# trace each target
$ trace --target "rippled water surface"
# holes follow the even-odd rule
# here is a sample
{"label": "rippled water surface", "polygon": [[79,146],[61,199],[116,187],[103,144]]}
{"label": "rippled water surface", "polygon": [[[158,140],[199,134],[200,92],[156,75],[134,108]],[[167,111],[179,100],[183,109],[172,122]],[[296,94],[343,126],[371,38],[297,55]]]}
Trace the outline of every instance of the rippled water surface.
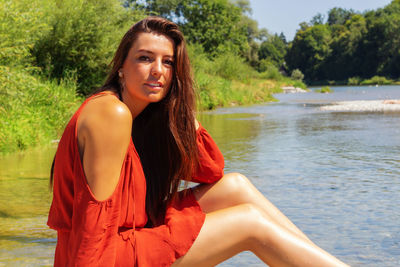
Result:
{"label": "rippled water surface", "polygon": [[[238,171],[249,177],[255,185],[314,241],[323,248],[353,266],[400,266],[400,112],[336,112],[319,110],[321,106],[337,101],[360,100],[400,99],[400,86],[379,87],[336,87],[333,94],[318,94],[314,93],[278,95],[280,102],[248,107],[225,108],[202,114],[199,119],[212,135],[225,155],[227,172]],[[53,231],[47,229],[45,223],[51,197],[47,190],[48,170],[54,152],[53,148],[0,157],[0,266],[28,266],[51,265],[56,240]],[[264,266],[257,258],[249,253],[243,253],[218,266]]]}

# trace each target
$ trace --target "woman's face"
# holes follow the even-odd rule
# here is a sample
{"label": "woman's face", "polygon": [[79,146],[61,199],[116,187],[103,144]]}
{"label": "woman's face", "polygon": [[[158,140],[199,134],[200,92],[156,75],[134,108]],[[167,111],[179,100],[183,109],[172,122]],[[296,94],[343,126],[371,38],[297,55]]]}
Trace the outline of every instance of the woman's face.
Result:
{"label": "woman's face", "polygon": [[124,99],[128,98],[133,105],[139,108],[143,108],[150,103],[160,101],[167,93],[170,87],[173,75],[174,55],[174,44],[172,39],[164,35],[152,33],[139,33],[137,38],[130,50],[121,70],[123,74],[122,81],[124,85],[123,93]]}

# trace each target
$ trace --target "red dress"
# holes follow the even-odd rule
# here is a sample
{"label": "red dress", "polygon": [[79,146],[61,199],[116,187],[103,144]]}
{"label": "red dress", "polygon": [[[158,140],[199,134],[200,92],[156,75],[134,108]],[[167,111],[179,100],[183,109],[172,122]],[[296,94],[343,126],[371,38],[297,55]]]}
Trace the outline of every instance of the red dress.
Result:
{"label": "red dress", "polygon": [[[58,237],[56,249],[54,266],[154,266],[169,266],[178,258],[186,253],[196,238],[204,222],[205,216],[191,190],[178,201],[175,201],[168,206],[164,224],[153,228],[144,228],[147,222],[147,216],[145,210],[146,182],[139,156],[131,139],[123,164],[118,184],[110,197],[103,201],[96,200],[87,183],[78,151],[76,122],[82,109],[90,99],[88,98],[73,116],[66,128],[61,139],[56,153],[54,169],[53,199],[50,210],[47,225],[57,231]],[[197,140],[201,165],[192,179],[193,182],[208,183],[215,182],[223,176],[224,159],[218,148],[205,129],[200,126],[197,132]]]}

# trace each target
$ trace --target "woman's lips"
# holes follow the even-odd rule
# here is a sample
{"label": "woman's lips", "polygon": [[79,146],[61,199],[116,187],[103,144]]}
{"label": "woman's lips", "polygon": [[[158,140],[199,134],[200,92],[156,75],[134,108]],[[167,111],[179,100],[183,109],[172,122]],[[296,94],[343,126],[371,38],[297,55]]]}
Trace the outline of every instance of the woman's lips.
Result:
{"label": "woman's lips", "polygon": [[144,84],[150,87],[155,90],[161,90],[163,88],[163,84],[160,82],[148,82]]}

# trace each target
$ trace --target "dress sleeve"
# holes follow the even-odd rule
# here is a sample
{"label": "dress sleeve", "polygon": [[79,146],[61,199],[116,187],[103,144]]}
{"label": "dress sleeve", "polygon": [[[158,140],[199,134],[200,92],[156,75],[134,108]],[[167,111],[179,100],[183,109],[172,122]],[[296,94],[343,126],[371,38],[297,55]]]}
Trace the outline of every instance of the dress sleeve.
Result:
{"label": "dress sleeve", "polygon": [[[123,208],[121,204],[123,195],[122,188],[126,188],[126,183],[130,179],[124,179],[121,175],[132,171],[132,163],[129,155],[127,155],[122,166],[120,179],[113,193],[108,199],[100,201],[95,198],[86,181],[79,159],[75,159],[75,169],[78,170],[75,178],[72,221],[69,237],[65,242],[67,254],[65,258],[67,262],[54,265],[57,266],[115,266],[118,251],[123,243],[132,243],[134,237],[133,233],[129,235],[125,235],[119,227],[119,222]],[[125,257],[126,262],[134,263],[134,258]]]}
{"label": "dress sleeve", "polygon": [[197,141],[199,156],[199,166],[196,168],[191,180],[192,182],[203,183],[212,183],[218,181],[224,174],[223,170],[224,168],[224,158],[221,152],[216,144],[207,131],[200,125],[197,131]]}
{"label": "dress sleeve", "polygon": [[78,203],[80,213],[73,217],[73,225],[68,242],[68,257],[69,263],[64,266],[113,266],[113,264],[117,250],[117,239],[120,238],[117,232],[118,226],[116,210],[112,201],[97,202],[84,197]]}

